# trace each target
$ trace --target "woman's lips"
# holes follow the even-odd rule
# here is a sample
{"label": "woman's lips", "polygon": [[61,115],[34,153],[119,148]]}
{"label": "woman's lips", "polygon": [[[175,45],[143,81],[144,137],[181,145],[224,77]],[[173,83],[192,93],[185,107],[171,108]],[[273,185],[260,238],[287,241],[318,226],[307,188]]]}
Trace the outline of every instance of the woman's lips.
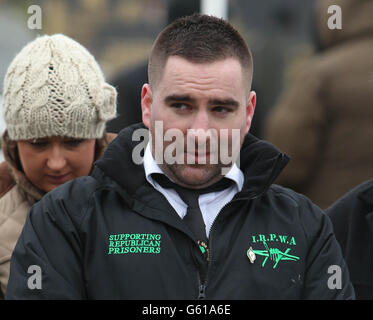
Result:
{"label": "woman's lips", "polygon": [[53,183],[58,183],[60,184],[65,182],[69,180],[70,173],[66,173],[68,174],[60,175],[47,175],[47,177],[49,180],[55,182]]}

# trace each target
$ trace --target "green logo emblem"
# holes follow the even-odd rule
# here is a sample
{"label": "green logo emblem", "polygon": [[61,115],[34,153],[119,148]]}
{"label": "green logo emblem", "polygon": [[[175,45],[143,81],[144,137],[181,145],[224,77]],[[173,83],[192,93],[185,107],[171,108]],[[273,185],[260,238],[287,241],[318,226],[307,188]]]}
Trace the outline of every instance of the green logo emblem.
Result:
{"label": "green logo emblem", "polygon": [[284,249],[286,250],[281,250],[277,247],[272,247],[276,242],[279,244],[284,244],[290,246],[296,246],[295,238],[282,235],[278,235],[273,233],[268,235],[260,234],[252,236],[252,243],[262,243],[264,247],[264,250],[260,250],[249,248],[247,255],[249,258],[251,263],[255,263],[256,255],[265,257],[262,263],[262,267],[264,267],[268,260],[273,261],[273,269],[275,269],[280,261],[297,261],[301,259],[297,256],[289,254],[292,248],[288,247]]}
{"label": "green logo emblem", "polygon": [[138,254],[138,253],[151,254],[156,254],[160,253],[161,249],[161,234],[138,234],[133,233],[131,234],[117,234],[109,235],[109,240],[108,255],[115,254],[129,254],[133,253]]}
{"label": "green logo emblem", "polygon": [[199,247],[203,255],[206,251],[206,250],[203,246],[200,245]]}

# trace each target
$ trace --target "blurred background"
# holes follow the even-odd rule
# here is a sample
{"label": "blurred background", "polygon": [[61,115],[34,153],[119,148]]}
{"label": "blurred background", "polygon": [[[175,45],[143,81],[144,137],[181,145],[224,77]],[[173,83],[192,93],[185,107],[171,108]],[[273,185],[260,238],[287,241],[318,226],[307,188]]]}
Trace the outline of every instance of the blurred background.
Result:
{"label": "blurred background", "polygon": [[[100,64],[108,81],[118,87],[119,94],[118,103],[123,105],[128,92],[121,93],[120,86],[128,87],[124,79],[128,74],[133,81],[130,95],[139,102],[140,92],[133,82],[138,81],[142,85],[143,79],[134,79],[133,73],[145,63],[152,44],[159,31],[172,19],[183,14],[201,10],[200,1],[182,0],[37,0],[30,1],[20,0],[0,0],[0,96],[2,92],[4,76],[9,64],[16,54],[25,44],[41,34],[63,33],[75,39],[88,48]],[[262,122],[270,107],[274,104],[284,84],[298,66],[311,55],[313,51],[311,26],[314,8],[314,0],[228,0],[227,18],[243,35],[252,51],[254,58],[254,88],[258,94],[258,101],[252,131],[257,137],[262,137]],[[42,13],[42,30],[32,30],[28,29],[28,21],[32,15],[27,12],[31,4],[40,6]],[[117,132],[120,128],[133,122],[139,117],[140,106],[130,106],[138,111],[130,116],[129,105],[124,107],[127,111],[126,122],[115,123],[109,126],[110,131]]]}

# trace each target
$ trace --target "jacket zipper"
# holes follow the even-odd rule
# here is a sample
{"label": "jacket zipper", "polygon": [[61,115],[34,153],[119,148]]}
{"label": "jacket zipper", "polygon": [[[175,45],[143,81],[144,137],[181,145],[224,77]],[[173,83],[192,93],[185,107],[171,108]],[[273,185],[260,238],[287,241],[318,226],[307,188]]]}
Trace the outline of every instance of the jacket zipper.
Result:
{"label": "jacket zipper", "polygon": [[205,293],[207,285],[208,276],[210,268],[211,262],[211,242],[212,236],[211,238],[213,228],[218,216],[222,213],[223,210],[234,202],[240,201],[244,198],[239,198],[234,200],[233,200],[224,205],[223,207],[215,218],[211,226],[209,235],[208,256],[208,264],[206,274],[206,276],[203,283],[202,284],[201,279],[198,271],[197,273],[198,277],[199,291],[197,300],[206,299],[206,293]]}
{"label": "jacket zipper", "polygon": [[206,287],[204,283],[203,285],[201,282],[200,276],[198,271],[197,275],[198,273],[198,278],[199,290],[197,299],[200,300],[206,299],[205,291]]}
{"label": "jacket zipper", "polygon": [[[215,218],[211,226],[209,236],[208,260],[208,264],[205,278],[202,284],[199,272],[197,272],[198,278],[198,286],[199,284],[198,293],[198,299],[206,299],[206,293],[205,293],[207,285],[209,272],[211,264],[212,258],[211,260],[212,254],[211,246],[212,240],[212,232],[216,221],[219,215],[230,205],[234,202],[245,200],[251,201],[261,196],[268,188],[271,184],[273,180],[272,177],[275,176],[277,170],[273,170],[269,181],[265,186],[259,193],[255,193],[249,196],[232,200],[223,206],[223,207]],[[282,153],[281,156],[277,158],[274,167],[276,169],[279,162],[285,157]]]}
{"label": "jacket zipper", "polygon": [[216,221],[219,215],[230,205],[235,202],[241,201],[244,200],[252,200],[258,197],[263,193],[261,192],[262,193],[252,195],[249,197],[239,198],[232,200],[223,206],[223,207],[215,218],[211,226],[209,235],[208,256],[208,264],[206,274],[206,276],[203,283],[202,284],[201,279],[199,273],[200,272],[197,272],[198,278],[198,282],[199,288],[198,295],[197,299],[199,300],[206,299],[206,293],[205,293],[207,285],[209,272],[211,263],[212,252],[211,247],[212,232]]}

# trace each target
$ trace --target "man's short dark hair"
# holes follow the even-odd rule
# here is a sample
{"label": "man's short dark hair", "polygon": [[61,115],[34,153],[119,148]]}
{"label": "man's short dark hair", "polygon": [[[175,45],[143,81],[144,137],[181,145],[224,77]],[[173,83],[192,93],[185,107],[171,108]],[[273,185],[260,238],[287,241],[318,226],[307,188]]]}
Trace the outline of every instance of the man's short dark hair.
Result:
{"label": "man's short dark hair", "polygon": [[242,67],[244,77],[248,82],[248,87],[251,88],[252,74],[252,57],[249,49],[244,40],[236,29],[226,21],[212,16],[197,14],[197,13],[190,16],[183,17],[176,20],[165,28],[158,36],[151,51],[149,60],[148,71],[149,82],[153,89],[162,77],[164,68],[168,58],[171,56],[178,56],[194,63],[210,63],[228,58],[236,58],[240,63]]}

